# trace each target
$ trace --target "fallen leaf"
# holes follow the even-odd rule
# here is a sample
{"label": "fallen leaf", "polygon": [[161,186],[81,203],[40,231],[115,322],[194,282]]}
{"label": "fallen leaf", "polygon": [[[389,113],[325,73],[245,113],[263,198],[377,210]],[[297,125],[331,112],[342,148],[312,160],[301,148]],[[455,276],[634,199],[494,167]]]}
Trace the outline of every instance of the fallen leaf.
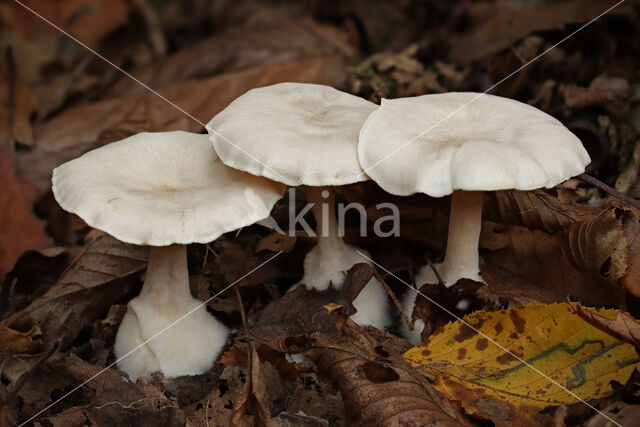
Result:
{"label": "fallen leaf", "polygon": [[629,84],[625,79],[617,77],[609,77],[605,75],[601,75],[593,80],[587,88],[574,85],[561,85],[558,90],[564,98],[565,105],[570,108],[582,108],[596,105],[605,107],[610,112],[616,114],[621,114],[628,111],[630,105],[632,90]]}
{"label": "fallen leaf", "polygon": [[[201,427],[208,427],[215,424],[219,421],[224,425],[226,424],[231,425],[232,416],[234,412],[242,403],[246,390],[248,370],[248,366],[232,365],[224,367],[224,371],[220,375],[217,384],[199,401],[184,408],[185,416],[190,425]],[[235,419],[237,425],[243,425],[250,426],[255,425],[256,417],[252,414],[243,413]]]}
{"label": "fallen leaf", "polygon": [[266,236],[259,240],[256,246],[255,251],[257,253],[263,250],[268,250],[274,252],[282,251],[283,252],[289,252],[293,250],[297,240],[297,236],[291,236],[287,234],[282,234],[274,231],[270,234]]}
{"label": "fallen leaf", "polygon": [[[546,417],[538,412],[548,407],[575,403],[577,398],[588,400],[606,397],[612,393],[611,380],[625,382],[640,362],[633,346],[623,343],[587,323],[572,311],[567,303],[547,305],[532,305],[521,308],[491,312],[479,311],[464,317],[464,323],[457,321],[449,324],[422,344],[408,351],[403,357],[414,366],[436,377],[434,386],[450,399],[459,401],[468,413],[492,420],[497,426],[540,424]],[[612,320],[619,311],[600,309],[597,313]],[[573,396],[543,377],[541,373],[569,390]],[[520,360],[505,351],[505,348],[517,356]],[[527,367],[522,360],[540,372]]]}
{"label": "fallen leaf", "polygon": [[[301,285],[269,304],[261,310],[250,317],[248,324],[251,334],[263,340],[272,342],[275,347],[279,346],[278,341],[286,340],[297,336],[303,337],[315,332],[319,332],[326,336],[335,336],[337,332],[336,317],[338,313],[349,316],[358,312],[351,304],[371,278],[374,272],[373,267],[365,263],[354,264],[347,273],[347,277],[339,290],[330,287],[325,291],[308,290]],[[340,309],[328,310],[324,307],[330,304],[341,305]],[[306,343],[306,338],[301,341]]]}
{"label": "fallen leaf", "polygon": [[640,214],[635,208],[625,207],[617,203],[612,203],[599,214],[575,224],[568,228],[565,233],[566,238],[562,242],[562,252],[570,262],[582,271],[589,272],[594,276],[615,284],[620,284],[635,296],[640,296],[640,240],[638,236],[640,232]]}
{"label": "fallen leaf", "polygon": [[21,255],[10,272],[6,275],[5,280],[0,289],[0,318],[4,318],[25,307],[36,298],[44,294],[57,280],[69,263],[69,254],[65,249],[58,247],[37,251],[28,251]]}
{"label": "fallen leaf", "polygon": [[[457,63],[468,63],[483,58],[507,48],[512,44],[534,32],[563,28],[566,24],[588,22],[613,5],[613,1],[604,2],[600,0],[580,0],[528,2],[513,0],[501,1],[498,8],[495,3],[487,2],[478,2],[468,9],[470,14],[470,20],[475,24],[463,34],[453,36],[450,41],[451,47],[449,55],[449,59]],[[618,7],[609,12],[614,14],[623,13],[626,8]]]}
{"label": "fallen leaf", "polygon": [[144,247],[122,243],[106,234],[101,234],[72,264],[53,287],[44,295],[32,302],[29,306],[5,319],[2,324],[17,330],[28,330],[35,326],[42,328],[42,342],[45,348],[49,348],[54,342],[59,342],[61,347],[68,345],[85,325],[105,313],[112,304],[135,290],[133,278],[146,267],[147,251]]}
{"label": "fallen leaf", "polygon": [[640,355],[640,323],[633,317],[620,309],[616,318],[612,319],[585,308],[579,304],[574,304],[568,303],[575,314],[579,316],[586,322],[606,333],[619,340],[633,345]]}
{"label": "fallen leaf", "polygon": [[156,388],[149,378],[141,379],[137,385],[129,380],[122,372],[116,369],[110,369],[102,371],[102,367],[89,364],[72,353],[68,354],[58,352],[37,368],[37,376],[27,381],[18,393],[22,403],[20,413],[22,423],[67,392],[86,381],[85,385],[56,406],[54,414],[48,409],[36,419],[36,425],[141,425],[149,422],[158,425],[184,425],[184,415],[175,402],[165,397],[163,391]]}
{"label": "fallen leaf", "polygon": [[382,345],[351,321],[347,321],[337,339],[331,339],[319,334],[313,334],[312,339],[313,347],[304,354],[313,359],[320,371],[333,378],[342,393],[348,425],[425,425],[444,426],[463,425],[462,421],[450,404],[435,393],[425,379],[415,371],[390,349]]}
{"label": "fallen leaf", "polygon": [[[157,60],[137,69],[131,70],[130,74],[152,88],[166,88],[219,73],[231,73],[257,66],[263,67],[308,58],[341,54],[348,58],[355,55],[354,49],[345,42],[343,33],[334,27],[317,23],[309,19],[304,19],[297,21],[287,21],[271,26],[263,26],[248,28],[235,28],[186,47],[172,55]],[[146,95],[146,90],[129,77],[123,75],[110,87],[107,98],[117,98],[125,96]]]}
{"label": "fallen leaf", "polygon": [[624,290],[619,286],[613,285],[602,277],[577,267],[565,257],[566,237],[559,232],[554,235],[520,226],[499,224],[484,220],[481,234],[480,245],[483,262],[480,266],[483,279],[489,289],[482,291],[498,290],[506,286],[512,289],[504,295],[514,294],[526,302],[560,302],[565,300],[567,294],[575,296],[586,303],[593,305],[615,304],[619,305],[624,303]]}
{"label": "fallen leaf", "polygon": [[[261,254],[253,256],[244,249],[242,244],[231,241],[222,241],[217,244],[222,247],[221,253],[215,258],[214,263],[218,269],[223,275],[226,283],[229,284],[235,283],[239,286],[250,286],[261,285],[268,281],[280,276],[282,271],[278,263],[266,263],[274,254]],[[255,271],[249,275],[246,274],[251,271]]]}
{"label": "fallen leaf", "polygon": [[30,352],[36,349],[36,346],[34,342],[33,337],[40,334],[40,330],[36,325],[29,332],[20,332],[3,325],[0,325],[0,348],[8,347],[12,352],[21,353]]}
{"label": "fallen leaf", "polygon": [[[634,198],[640,198],[640,140],[635,143],[631,160],[624,170],[618,177],[615,184],[615,189]],[[639,130],[640,126],[638,126]]]}
{"label": "fallen leaf", "polygon": [[522,226],[532,230],[538,230],[553,234],[566,228],[576,222],[592,216],[594,210],[585,206],[563,203],[543,190],[524,191],[510,190],[502,190],[485,193],[483,208],[483,219],[504,224]]}
{"label": "fallen leaf", "polygon": [[589,421],[584,424],[585,427],[608,427],[612,425],[611,420],[613,420],[620,425],[624,426],[633,425],[640,417],[640,405],[631,405],[624,402],[616,402],[609,405],[601,410],[602,413],[595,414]]}
{"label": "fallen leaf", "polygon": [[[59,165],[92,149],[139,132],[150,131],[182,130],[200,132],[204,127],[153,93],[142,95],[106,100],[70,108],[44,123],[36,133],[36,146],[34,150],[20,154],[17,164],[18,174],[37,184],[41,192],[49,189],[52,170]],[[345,79],[345,58],[341,55],[327,55],[252,68],[196,81],[192,81],[158,90],[162,95],[181,108],[205,123],[235,98],[252,88],[288,81],[324,84],[340,87]]]}
{"label": "fallen leaf", "polygon": [[11,69],[8,76],[1,75],[0,82],[0,123],[9,124],[9,128],[2,131],[2,139],[7,139],[12,141],[16,141],[24,145],[31,146],[34,142],[34,136],[30,120],[32,113],[36,112],[38,108],[38,103],[35,95],[32,91],[20,77],[16,75],[16,69]]}
{"label": "fallen leaf", "polygon": [[[69,40],[66,36],[30,11],[15,2],[3,2],[0,6],[0,21],[5,30],[0,34],[0,43],[4,46],[12,46],[16,59],[17,68],[30,86],[43,83],[41,74],[47,65],[64,60],[70,63],[77,54],[86,54],[84,48]],[[89,46],[94,47],[98,41],[127,21],[129,10],[126,0],[61,0],[53,2],[45,0],[30,0],[23,3],[43,17]],[[65,54],[60,54],[63,49]]]}
{"label": "fallen leaf", "polygon": [[13,154],[0,135],[0,182],[4,183],[0,194],[0,252],[0,281],[4,278],[5,274],[11,269],[22,253],[28,250],[34,250],[43,249],[51,245],[51,241],[44,232],[44,222],[36,218],[32,212],[32,208],[37,190],[29,183],[18,178],[14,175]]}

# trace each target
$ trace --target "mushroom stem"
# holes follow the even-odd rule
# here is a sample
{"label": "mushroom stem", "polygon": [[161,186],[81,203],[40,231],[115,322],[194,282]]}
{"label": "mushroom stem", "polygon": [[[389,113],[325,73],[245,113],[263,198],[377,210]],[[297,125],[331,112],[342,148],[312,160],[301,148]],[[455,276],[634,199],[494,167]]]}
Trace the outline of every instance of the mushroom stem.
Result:
{"label": "mushroom stem", "polygon": [[[318,244],[328,239],[333,240],[339,237],[338,225],[335,210],[335,195],[333,190],[329,187],[307,187],[307,201],[312,204],[312,211],[316,220],[316,233],[318,237]],[[327,193],[326,197],[322,197],[325,190]]]}
{"label": "mushroom stem", "polygon": [[465,191],[457,190],[452,193],[447,245],[445,258],[438,271],[446,286],[453,286],[460,278],[466,278],[482,282],[479,273],[479,254],[478,249],[481,227],[483,191]]}
{"label": "mushroom stem", "polygon": [[182,310],[185,306],[190,306],[193,299],[190,292],[188,275],[186,245],[174,244],[174,245],[158,247],[154,246],[151,247],[144,285],[138,298],[142,301],[154,304],[158,309],[167,311]]}

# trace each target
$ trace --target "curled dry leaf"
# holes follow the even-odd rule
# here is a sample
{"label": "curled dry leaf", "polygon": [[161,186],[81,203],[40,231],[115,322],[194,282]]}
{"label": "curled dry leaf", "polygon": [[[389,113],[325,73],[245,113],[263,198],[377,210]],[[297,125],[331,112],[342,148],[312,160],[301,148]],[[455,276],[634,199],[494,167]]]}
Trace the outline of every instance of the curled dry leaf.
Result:
{"label": "curled dry leaf", "polygon": [[106,312],[111,305],[134,290],[134,276],[146,267],[147,252],[145,248],[120,242],[108,235],[102,233],[74,262],[58,281],[46,294],[32,302],[29,306],[5,319],[3,324],[14,329],[25,331],[37,326],[42,329],[42,344],[48,349],[54,342],[59,342],[62,347],[70,343],[84,326]]}
{"label": "curled dry leaf", "polygon": [[640,230],[640,214],[636,209],[612,203],[599,214],[569,227],[564,233],[566,237],[562,242],[562,252],[570,262],[582,271],[590,272],[594,276],[610,282],[621,285],[635,296],[640,296]]}
{"label": "curled dry leaf", "polygon": [[588,323],[621,341],[634,345],[640,355],[640,325],[639,321],[626,312],[620,310],[616,318],[612,319],[585,308],[579,304],[568,304],[575,313]]}
{"label": "curled dry leaf", "polygon": [[[148,92],[140,95],[100,101],[67,109],[42,125],[36,134],[37,145],[35,149],[20,156],[16,165],[20,175],[34,182],[43,191],[49,188],[52,170],[59,165],[88,151],[110,142],[121,139],[139,132],[152,131],[182,130],[198,132],[203,131],[203,126],[157,96]],[[166,98],[204,123],[220,111],[235,98],[252,88],[288,81],[324,84],[341,87],[345,76],[345,58],[338,54],[333,54],[256,67],[205,79],[178,84],[158,91]]]}
{"label": "curled dry leaf", "polygon": [[[325,291],[308,290],[302,284],[271,303],[249,319],[249,329],[252,334],[260,339],[272,342],[272,346],[279,350],[283,346],[288,348],[298,342],[290,337],[305,336],[317,331],[329,337],[337,335],[336,318],[337,313],[351,315],[357,312],[351,303],[357,296],[371,278],[374,272],[373,267],[364,263],[354,265],[347,273],[347,277],[340,290],[330,287]],[[303,347],[309,341],[305,338],[300,340]]]}
{"label": "curled dry leaf", "polygon": [[576,267],[565,256],[563,247],[566,237],[561,233],[551,235],[544,232],[514,225],[506,225],[485,221],[481,232],[480,245],[484,262],[481,266],[482,277],[489,289],[480,289],[485,296],[492,290],[500,297],[504,296],[516,306],[533,302],[555,302],[564,301],[567,294],[573,295],[593,305],[608,304],[622,304],[624,300],[624,291],[618,286],[613,286],[601,277]]}
{"label": "curled dry leaf", "polygon": [[[470,29],[465,33],[451,38],[451,48],[449,58],[453,61],[459,63],[468,63],[486,57],[509,47],[515,42],[534,32],[557,29],[571,23],[580,23],[588,21],[596,17],[614,3],[603,4],[602,0],[571,0],[556,2],[548,0],[537,2],[523,2],[512,0],[505,0],[497,8],[495,3],[485,2],[472,3],[475,7],[469,7],[470,18],[473,22]],[[626,9],[623,5],[613,10],[609,13],[621,13]]]}
{"label": "curled dry leaf", "polygon": [[36,349],[36,345],[33,337],[39,335],[40,331],[39,327],[35,326],[28,332],[20,332],[7,327],[3,325],[0,325],[0,348],[4,348],[8,347],[12,352],[19,353],[30,352]]}
{"label": "curled dry leaf", "polygon": [[[618,177],[615,184],[615,189],[629,196],[637,199],[640,198],[640,140],[635,143],[631,161],[629,163],[624,170]],[[636,126],[640,129],[640,123]]]}
{"label": "curled dry leaf", "polygon": [[41,366],[36,367],[37,371],[19,390],[18,395],[22,401],[19,422],[23,422],[69,391],[85,381],[92,379],[86,385],[69,396],[50,411],[46,411],[38,417],[37,421],[42,425],[184,425],[184,415],[175,402],[167,398],[162,391],[154,386],[149,378],[141,379],[137,385],[127,379],[126,375],[116,369],[111,369],[101,372],[102,368],[84,361],[72,353],[55,353]]}
{"label": "curled dry leaf", "polygon": [[[458,321],[449,324],[422,344],[408,351],[404,356],[412,365],[436,377],[435,387],[450,399],[459,401],[468,413],[492,420],[497,426],[518,425],[539,425],[547,417],[539,413],[547,407],[576,403],[576,397],[585,400],[604,398],[612,393],[611,380],[625,383],[640,363],[634,348],[590,325],[573,312],[567,303],[547,305],[532,305],[520,308],[490,312],[479,311],[464,317],[464,322]],[[613,320],[619,311],[600,309],[597,314]],[[561,385],[564,389],[544,378],[539,372]]]}
{"label": "curled dry leaf", "polygon": [[591,217],[594,210],[583,206],[564,203],[542,190],[527,191],[507,190],[498,191],[485,193],[485,198],[483,208],[483,219],[510,225],[522,226],[532,230],[538,230],[553,234],[580,220]]}
{"label": "curled dry leaf", "polygon": [[561,85],[559,91],[564,98],[565,104],[571,108],[579,108],[597,105],[604,106],[608,111],[618,114],[625,112],[629,109],[632,91],[628,82],[623,78],[601,75],[593,80],[587,88],[574,85]]}
{"label": "curled dry leaf", "polygon": [[342,393],[349,425],[367,426],[374,425],[393,425],[416,426],[426,425],[441,426],[461,425],[462,421],[449,402],[434,391],[423,376],[418,373],[389,348],[381,344],[350,320],[344,326],[339,337],[333,340],[319,334],[312,335],[313,347],[304,354],[313,359],[320,371],[334,379]]}
{"label": "curled dry leaf", "polygon": [[13,163],[14,152],[0,130],[0,181],[2,185],[2,191],[0,191],[0,243],[0,282],[6,273],[10,270],[23,252],[32,249],[44,249],[52,244],[44,230],[44,222],[35,217],[32,211],[32,206],[37,196],[37,189],[31,184],[15,176]]}
{"label": "curled dry leaf", "polygon": [[[164,88],[223,72],[227,73],[258,66],[267,66],[300,59],[338,54],[343,54],[347,57],[352,57],[355,52],[344,40],[340,40],[342,32],[331,26],[322,25],[308,19],[286,21],[276,25],[247,28],[235,28],[189,46],[165,58],[159,59],[147,65],[131,71],[132,75],[152,88]],[[145,89],[126,76],[121,76],[109,89],[108,98],[146,94]]]}

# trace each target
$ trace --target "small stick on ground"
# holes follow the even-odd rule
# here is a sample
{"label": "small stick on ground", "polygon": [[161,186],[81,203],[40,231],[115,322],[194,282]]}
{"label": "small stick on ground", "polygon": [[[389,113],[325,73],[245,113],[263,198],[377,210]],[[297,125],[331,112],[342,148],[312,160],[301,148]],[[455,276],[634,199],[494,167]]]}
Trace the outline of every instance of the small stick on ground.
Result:
{"label": "small stick on ground", "polygon": [[630,197],[620,192],[609,186],[603,182],[592,176],[585,173],[582,173],[576,177],[584,182],[589,184],[601,190],[617,199],[626,204],[630,206],[640,210],[640,201]]}
{"label": "small stick on ground", "polygon": [[408,326],[411,331],[414,329],[414,323],[410,320],[408,316],[404,310],[401,303],[398,300],[394,293],[386,283],[383,277],[378,273],[374,272],[375,277],[379,280],[396,306],[399,310]]}

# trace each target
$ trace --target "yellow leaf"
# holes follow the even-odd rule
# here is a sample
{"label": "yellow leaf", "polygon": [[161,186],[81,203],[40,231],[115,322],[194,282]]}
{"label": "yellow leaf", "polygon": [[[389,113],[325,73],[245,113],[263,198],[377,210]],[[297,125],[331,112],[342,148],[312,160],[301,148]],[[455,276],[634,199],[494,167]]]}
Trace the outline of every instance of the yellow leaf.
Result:
{"label": "yellow leaf", "polygon": [[328,304],[323,306],[328,312],[332,312],[338,309],[343,307],[343,305],[331,302],[331,303]]}
{"label": "yellow leaf", "polygon": [[32,351],[36,347],[36,343],[33,341],[33,337],[37,335],[41,332],[39,327],[35,326],[28,332],[20,332],[3,325],[0,325],[0,348],[10,347],[13,352],[22,353]]}
{"label": "yellow leaf", "polygon": [[[458,400],[469,413],[493,420],[498,425],[542,422],[539,411],[551,406],[576,403],[580,399],[587,400],[605,397],[611,394],[610,380],[626,383],[635,367],[640,367],[640,360],[633,346],[624,343],[590,325],[572,312],[566,303],[547,305],[532,305],[514,309],[490,312],[478,311],[463,318],[472,328],[458,321],[449,324],[422,344],[409,350],[404,356],[412,365],[436,377],[435,387],[452,400]],[[618,310],[592,310],[607,318],[616,319]],[[507,353],[505,349],[514,354],[517,358]]]}

